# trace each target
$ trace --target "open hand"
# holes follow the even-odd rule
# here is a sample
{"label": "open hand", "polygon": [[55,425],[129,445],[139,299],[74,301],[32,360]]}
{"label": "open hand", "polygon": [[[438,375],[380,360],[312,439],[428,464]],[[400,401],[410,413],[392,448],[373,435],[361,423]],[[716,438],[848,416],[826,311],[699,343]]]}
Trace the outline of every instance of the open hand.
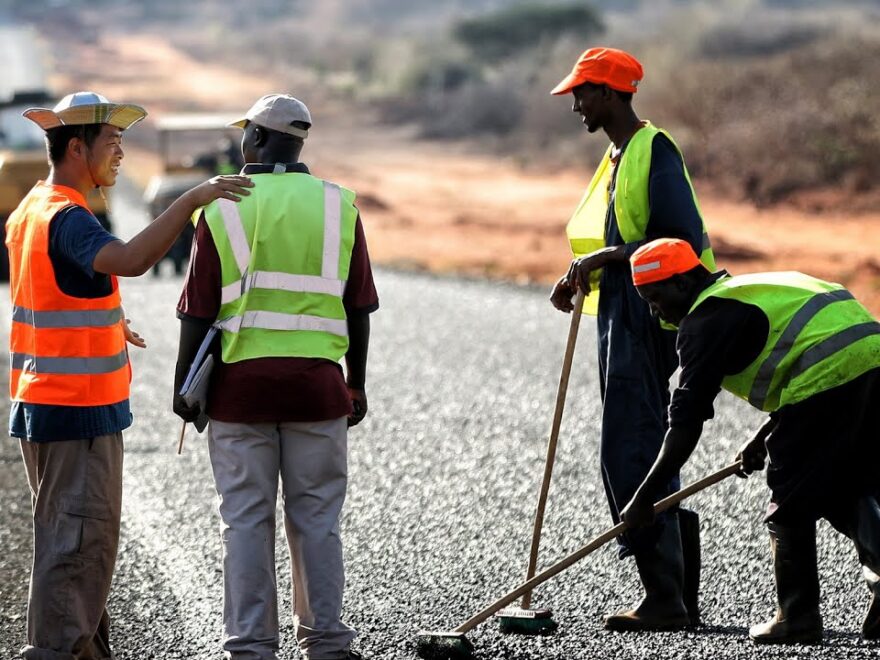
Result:
{"label": "open hand", "polygon": [[221,198],[239,202],[242,196],[246,196],[251,193],[246,189],[255,186],[249,177],[238,175],[218,175],[194,187],[186,193],[196,208],[204,206],[217,199]]}
{"label": "open hand", "polygon": [[140,348],[145,348],[146,344],[143,338],[136,332],[130,328],[131,319],[124,319],[123,328],[125,340],[129,343]]}

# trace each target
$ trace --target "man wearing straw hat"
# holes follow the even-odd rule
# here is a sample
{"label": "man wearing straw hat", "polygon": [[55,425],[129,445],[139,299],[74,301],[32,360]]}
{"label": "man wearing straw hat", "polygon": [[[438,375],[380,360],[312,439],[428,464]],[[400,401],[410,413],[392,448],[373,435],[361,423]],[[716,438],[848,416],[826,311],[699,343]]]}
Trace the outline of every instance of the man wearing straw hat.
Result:
{"label": "man wearing straw hat", "polygon": [[663,495],[665,482],[680,470],[700,439],[703,423],[714,415],[713,402],[722,387],[770,415],[765,424],[741,450],[742,476],[763,468],[768,457],[767,482],[772,494],[767,516],[778,602],[776,613],[767,621],[750,627],[749,637],[759,644],[820,642],[823,633],[817,565],[816,520],[824,518],[853,541],[872,597],[860,631],[865,639],[880,639],[880,484],[877,477],[880,460],[880,324],[844,287],[796,272],[756,273],[730,277],[725,271],[711,273],[698,259],[691,246],[682,240],[662,239],[648,243],[631,255],[632,275],[637,290],[658,317],[678,326],[677,346],[682,372],[670,406],[670,425],[658,458],[622,515],[627,524],[640,527],[653,521],[653,503]]}
{"label": "man wearing straw hat", "polygon": [[[660,327],[632,286],[627,259],[633,251],[650,238],[670,236],[688,240],[709,266],[714,268],[714,258],[690,178],[681,153],[668,132],[638,118],[631,104],[643,76],[642,65],[630,54],[614,48],[595,47],[584,52],[571,71],[550,93],[557,95],[572,93],[573,107],[590,134],[602,130],[612,140],[566,230],[575,259],[554,288],[550,299],[556,308],[570,313],[576,286],[588,293],[584,310],[597,316],[602,407],[600,451],[601,474],[613,520],[619,523],[621,507],[629,500],[656,457],[665,431],[670,378],[675,369],[674,333]],[[620,558],[633,555],[646,596],[637,607],[605,616],[604,627],[615,630],[671,629],[699,623],[698,591],[700,564],[697,513],[681,509],[663,514],[650,529],[631,531],[618,538]],[[677,490],[677,474],[666,486],[665,495]]]}
{"label": "man wearing straw hat", "polygon": [[28,602],[27,643],[20,653],[29,660],[111,659],[107,603],[119,538],[123,450],[122,431],[130,425],[129,388],[131,374],[126,341],[143,348],[144,342],[126,326],[116,276],[139,276],[163,256],[196,208],[220,197],[236,201],[250,184],[245,177],[217,177],[183,194],[161,216],[127,243],[106,232],[88,208],[85,197],[92,188],[114,185],[123,158],[122,133],[147,115],[143,108],[130,104],[116,104],[91,91],[67,95],[53,108],[31,108],[23,114],[45,130],[51,170],[46,180],[37,182],[7,221],[12,319],[10,338],[10,435],[19,438],[33,503],[34,559]]}

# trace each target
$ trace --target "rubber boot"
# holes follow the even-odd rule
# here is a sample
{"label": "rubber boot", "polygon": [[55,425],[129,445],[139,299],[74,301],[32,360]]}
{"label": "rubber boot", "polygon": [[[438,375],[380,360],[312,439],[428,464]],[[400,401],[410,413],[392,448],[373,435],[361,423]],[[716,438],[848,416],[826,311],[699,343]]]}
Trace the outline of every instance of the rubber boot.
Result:
{"label": "rubber boot", "polygon": [[701,570],[701,559],[699,525],[699,517],[696,512],[680,508],[677,513],[682,547],[684,574],[682,598],[692,626],[699,626],[701,622],[699,603],[699,589]]}
{"label": "rubber boot", "polygon": [[880,575],[875,571],[866,566],[863,566],[863,573],[869,588],[872,593],[872,597],[862,625],[862,637],[867,640],[871,640],[880,639]]}
{"label": "rubber boot", "polygon": [[880,639],[880,507],[876,498],[866,496],[858,501],[856,509],[856,518],[853,530],[849,535],[853,541],[857,551],[867,585],[872,595],[866,615],[862,625],[862,636],[866,639]]}
{"label": "rubber boot", "polygon": [[604,625],[606,629],[618,631],[667,630],[682,629],[690,624],[690,619],[682,599],[684,574],[681,537],[678,525],[672,517],[663,527],[655,546],[649,550],[636,552],[635,558],[638,570],[645,592],[645,597],[635,609],[624,610],[604,618]]}
{"label": "rubber boot", "polygon": [[815,523],[809,523],[803,526],[788,527],[768,523],[776,584],[778,608],[774,616],[764,623],[752,626],[749,631],[750,638],[757,644],[770,644],[793,643],[811,644],[821,642],[823,628],[819,605],[820,595],[816,552]]}

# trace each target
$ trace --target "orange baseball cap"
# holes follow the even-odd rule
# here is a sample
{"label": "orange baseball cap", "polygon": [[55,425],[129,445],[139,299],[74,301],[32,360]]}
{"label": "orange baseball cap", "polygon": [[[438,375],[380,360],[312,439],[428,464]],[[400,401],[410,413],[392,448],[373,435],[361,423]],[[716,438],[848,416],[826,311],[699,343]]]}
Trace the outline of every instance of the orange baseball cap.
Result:
{"label": "orange baseball cap", "polygon": [[678,239],[663,238],[652,241],[638,248],[630,258],[634,286],[640,286],[668,279],[674,275],[686,272],[703,265],[688,242]]}
{"label": "orange baseball cap", "polygon": [[604,47],[596,47],[584,51],[574,66],[570,74],[551,91],[551,95],[561,95],[586,82],[606,85],[611,88],[623,92],[636,93],[638,84],[643,76],[643,67],[636,58],[622,50]]}

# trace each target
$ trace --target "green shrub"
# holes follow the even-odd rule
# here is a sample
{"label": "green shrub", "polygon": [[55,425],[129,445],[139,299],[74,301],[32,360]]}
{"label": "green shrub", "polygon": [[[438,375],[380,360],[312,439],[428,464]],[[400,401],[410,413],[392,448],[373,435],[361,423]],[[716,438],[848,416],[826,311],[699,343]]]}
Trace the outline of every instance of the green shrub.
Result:
{"label": "green shrub", "polygon": [[824,39],[811,45],[775,55],[713,60],[687,64],[684,75],[666,77],[659,71],[653,71],[653,101],[649,117],[688,139],[682,140],[691,170],[729,192],[742,195],[759,204],[774,204],[798,192],[833,187],[855,190],[876,187],[880,174],[880,121],[875,113],[880,101],[876,64],[880,55],[880,37],[864,38],[840,35]]}
{"label": "green shrub", "polygon": [[453,27],[453,36],[479,59],[491,62],[495,62],[528,48],[533,47],[545,40],[554,39],[566,34],[578,34],[584,41],[590,36],[603,31],[604,26],[596,11],[583,3],[554,5],[522,4],[493,13],[461,21]]}
{"label": "green shrub", "polygon": [[407,71],[402,84],[403,90],[408,93],[421,93],[425,92],[438,93],[451,92],[470,82],[478,82],[482,80],[482,74],[480,68],[470,61],[451,58],[447,59],[426,58],[417,62]]}
{"label": "green shrub", "polygon": [[824,26],[765,20],[757,25],[728,25],[709,30],[700,39],[699,50],[703,55],[714,58],[769,55],[786,52],[811,43],[830,32],[830,28]]}

